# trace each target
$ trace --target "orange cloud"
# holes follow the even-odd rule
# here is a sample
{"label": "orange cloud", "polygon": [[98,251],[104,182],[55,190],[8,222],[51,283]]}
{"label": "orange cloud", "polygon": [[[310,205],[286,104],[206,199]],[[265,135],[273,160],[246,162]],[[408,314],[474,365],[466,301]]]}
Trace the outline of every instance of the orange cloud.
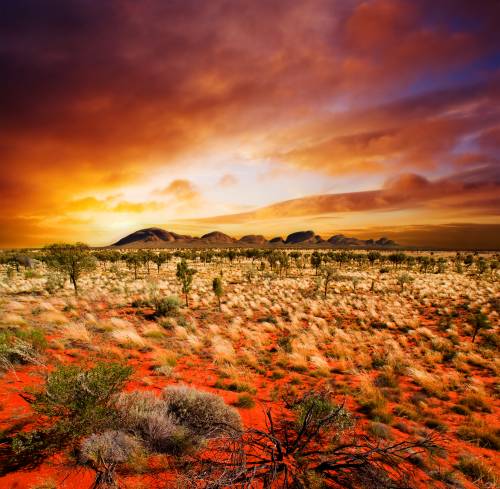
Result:
{"label": "orange cloud", "polygon": [[182,179],[178,179],[171,182],[168,186],[163,189],[156,191],[160,195],[167,196],[182,201],[194,201],[200,198],[200,194],[196,188],[193,183],[188,180]]}
{"label": "orange cloud", "polygon": [[336,213],[365,212],[369,213],[377,210],[394,211],[412,208],[416,206],[437,207],[443,211],[448,208],[466,209],[470,212],[500,216],[500,175],[497,168],[491,168],[489,174],[491,181],[468,182],[473,175],[461,174],[432,182],[422,176],[413,174],[405,174],[390,178],[380,190],[335,194],[317,195],[280,202],[249,212],[202,219],[200,222],[241,224],[246,222],[272,220],[277,218],[302,217]]}

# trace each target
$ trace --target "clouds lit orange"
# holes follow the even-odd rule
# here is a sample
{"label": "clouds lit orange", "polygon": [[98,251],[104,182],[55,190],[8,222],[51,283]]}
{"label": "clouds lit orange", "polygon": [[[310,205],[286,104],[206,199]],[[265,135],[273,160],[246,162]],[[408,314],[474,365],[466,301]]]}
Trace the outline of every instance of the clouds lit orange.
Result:
{"label": "clouds lit orange", "polygon": [[35,246],[70,238],[94,245],[108,244],[136,229],[153,226],[199,235],[215,229],[237,236],[255,234],[276,235],[309,228],[326,235],[353,230],[361,237],[376,237],[381,231],[405,245],[447,245],[463,241],[469,246],[500,248],[500,35],[496,24],[500,14],[498,2],[410,0],[299,0],[124,1],[90,2],[82,0],[39,2],[4,1],[1,11],[0,180],[0,247]]}

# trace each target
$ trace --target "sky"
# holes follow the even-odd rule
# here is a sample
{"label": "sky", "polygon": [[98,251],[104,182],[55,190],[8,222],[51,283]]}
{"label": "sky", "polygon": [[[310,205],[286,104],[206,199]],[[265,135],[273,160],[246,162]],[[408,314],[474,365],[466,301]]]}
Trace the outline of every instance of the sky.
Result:
{"label": "sky", "polygon": [[0,8],[0,247],[34,247],[57,241],[83,241],[95,246],[106,245],[137,229],[154,226],[196,236],[216,229],[237,237],[247,234],[264,234],[268,238],[310,228],[325,237],[341,233],[363,238],[387,236],[405,245],[483,248],[500,248],[500,29],[500,3],[496,0],[240,0],[50,0],[2,0]]}

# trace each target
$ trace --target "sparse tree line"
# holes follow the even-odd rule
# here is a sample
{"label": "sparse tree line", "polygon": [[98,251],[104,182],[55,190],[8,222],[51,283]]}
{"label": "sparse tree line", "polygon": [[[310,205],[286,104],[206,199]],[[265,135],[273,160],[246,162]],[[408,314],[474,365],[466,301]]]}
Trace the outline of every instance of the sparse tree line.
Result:
{"label": "sparse tree line", "polygon": [[[246,281],[251,282],[258,271],[268,277],[288,277],[294,267],[300,276],[309,265],[314,271],[317,281],[316,290],[322,290],[325,299],[332,283],[351,280],[354,291],[359,281],[358,277],[341,276],[341,271],[350,267],[362,269],[379,268],[379,276],[392,270],[401,272],[396,281],[403,291],[406,284],[410,284],[415,278],[407,272],[428,273],[443,273],[449,269],[457,273],[468,273],[480,276],[488,274],[492,277],[497,274],[499,265],[498,254],[487,257],[476,254],[468,254],[456,253],[453,257],[435,256],[433,252],[422,255],[414,255],[401,252],[384,253],[374,250],[366,252],[345,251],[309,251],[256,249],[225,249],[157,251],[145,249],[127,251],[111,250],[94,250],[82,243],[75,244],[52,244],[36,253],[26,250],[0,253],[0,264],[6,265],[6,272],[8,277],[21,268],[32,269],[37,261],[44,262],[56,275],[49,276],[47,280],[47,290],[53,291],[64,285],[65,279],[69,279],[77,295],[79,280],[83,274],[91,272],[99,265],[103,271],[117,272],[117,263],[123,262],[134,273],[134,279],[138,279],[141,271],[149,275],[154,268],[159,275],[162,267],[174,259],[177,261],[176,274],[187,307],[189,294],[196,271],[189,263],[218,263],[221,267],[221,276],[214,278],[212,288],[220,309],[223,292],[222,271],[225,263],[231,265],[236,261],[249,260],[260,263],[258,269],[253,266],[245,272]],[[375,279],[370,290],[375,291]]]}

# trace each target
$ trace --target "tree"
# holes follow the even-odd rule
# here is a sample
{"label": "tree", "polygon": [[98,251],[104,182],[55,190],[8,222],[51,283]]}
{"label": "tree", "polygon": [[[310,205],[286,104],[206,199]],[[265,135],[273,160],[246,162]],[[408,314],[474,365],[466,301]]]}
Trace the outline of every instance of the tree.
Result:
{"label": "tree", "polygon": [[180,263],[177,264],[177,268],[176,277],[180,280],[182,287],[182,291],[185,296],[186,307],[188,307],[188,295],[191,288],[193,277],[196,272],[195,269],[189,267],[185,259],[182,259]]}
{"label": "tree", "polygon": [[127,264],[128,267],[133,269],[134,271],[134,278],[136,281],[138,277],[137,274],[138,269],[142,262],[142,260],[139,254],[135,252],[130,252],[125,255],[125,260]]}
{"label": "tree", "polygon": [[222,281],[220,277],[215,277],[213,280],[212,285],[212,289],[218,300],[219,311],[220,309],[221,311],[221,297],[223,294],[223,288]]}
{"label": "tree", "polygon": [[367,255],[368,260],[372,266],[378,260],[380,260],[381,255],[379,251],[369,251]]}
{"label": "tree", "polygon": [[75,244],[52,244],[45,247],[45,255],[44,260],[48,267],[67,275],[74,287],[75,294],[78,295],[78,281],[82,274],[94,270],[96,266],[96,260],[91,254],[88,245],[80,242]]}
{"label": "tree", "polygon": [[232,265],[233,262],[237,255],[235,251],[234,250],[230,250],[227,252],[227,256],[229,260],[231,265]]}
{"label": "tree", "polygon": [[158,275],[160,273],[160,269],[162,265],[170,260],[171,256],[169,253],[161,251],[157,254],[153,254],[152,260],[157,266]]}
{"label": "tree", "polygon": [[491,326],[489,322],[488,317],[483,312],[479,311],[472,317],[471,321],[473,328],[472,339],[472,343],[474,343],[477,335],[481,329],[489,329]]}
{"label": "tree", "polygon": [[406,258],[406,257],[405,253],[399,252],[397,253],[391,253],[388,257],[389,261],[394,264],[396,268],[400,268],[398,267],[405,262]]}
{"label": "tree", "polygon": [[320,268],[322,262],[322,258],[321,254],[317,251],[314,251],[311,256],[310,260],[311,264],[316,271],[316,275],[318,274],[319,266]]}
{"label": "tree", "polygon": [[328,298],[327,297],[328,288],[330,283],[334,278],[336,274],[335,270],[330,267],[326,266],[322,268],[322,274],[324,281],[324,299]]}
{"label": "tree", "polygon": [[153,259],[155,255],[154,254],[151,250],[139,250],[137,253],[141,263],[142,263],[146,266],[148,275],[150,274],[150,264]]}

